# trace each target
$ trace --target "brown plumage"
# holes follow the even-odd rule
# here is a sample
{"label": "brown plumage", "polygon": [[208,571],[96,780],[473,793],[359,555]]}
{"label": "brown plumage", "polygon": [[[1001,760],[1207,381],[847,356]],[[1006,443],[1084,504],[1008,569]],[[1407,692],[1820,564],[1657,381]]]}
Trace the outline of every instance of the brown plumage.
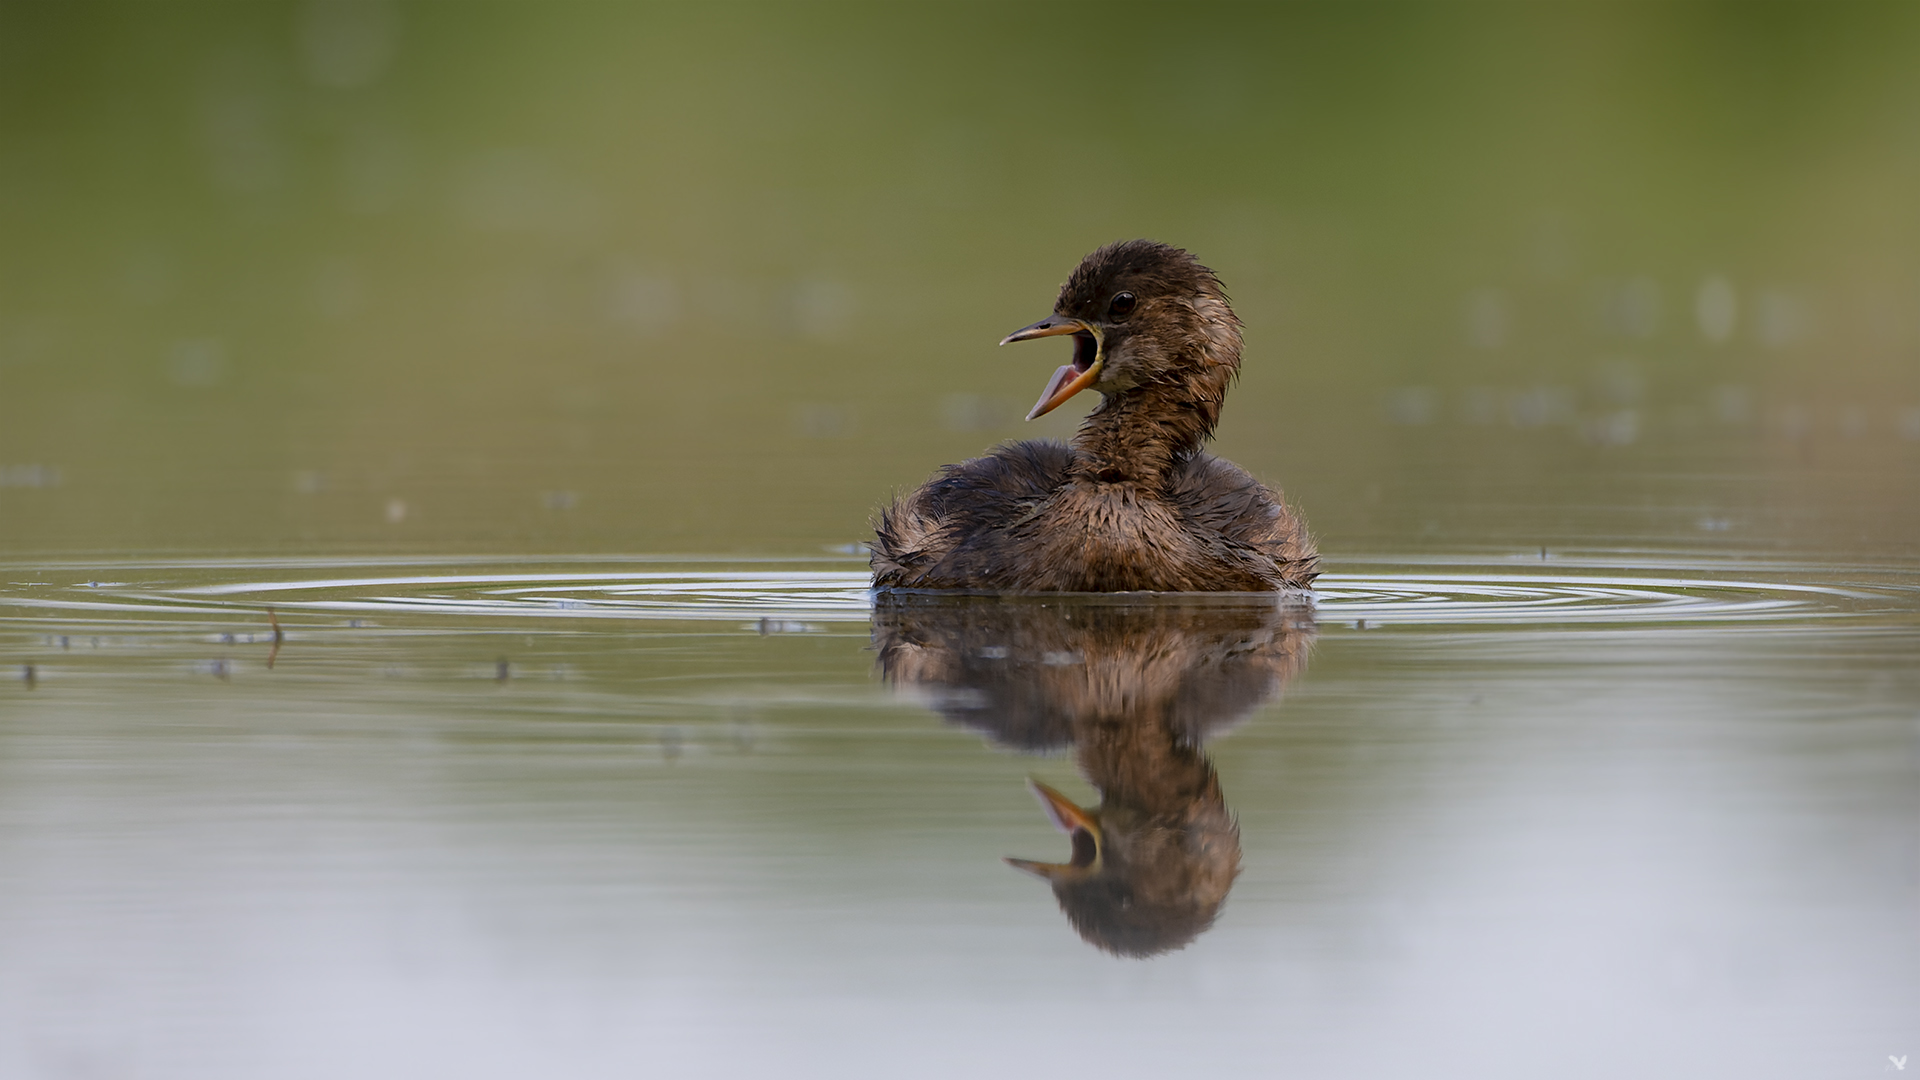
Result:
{"label": "brown plumage", "polygon": [[870,562],[877,588],[1014,591],[1271,591],[1308,586],[1316,574],[1317,553],[1303,523],[1275,491],[1231,463],[1202,452],[1241,360],[1240,325],[1215,274],[1183,250],[1141,239],[1108,245],[1087,256],[1063,286],[1052,315],[1011,335],[1001,343],[1070,334],[1075,361],[1055,372],[1030,420],[1089,386],[1104,396],[1070,444],[1039,440],[1008,443],[979,458],[944,468],[934,479],[880,511]]}

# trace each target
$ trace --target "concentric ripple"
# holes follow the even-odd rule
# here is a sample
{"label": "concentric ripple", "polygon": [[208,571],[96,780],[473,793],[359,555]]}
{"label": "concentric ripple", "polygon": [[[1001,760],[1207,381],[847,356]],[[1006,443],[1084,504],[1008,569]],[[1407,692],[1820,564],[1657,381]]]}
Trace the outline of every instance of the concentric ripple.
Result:
{"label": "concentric ripple", "polygon": [[[1,568],[0,609],[29,620],[150,615],[224,615],[264,609],[366,619],[399,616],[645,620],[743,620],[766,631],[865,621],[872,602],[866,570],[845,559],[822,566],[790,562],[577,559],[523,563],[311,561],[282,563],[131,563]],[[1528,569],[1444,560],[1379,562],[1321,576],[1313,596],[1321,624],[1334,626],[1690,623],[1844,617],[1915,609],[1920,593],[1911,573],[1765,567],[1765,573],[1734,575],[1723,567],[1643,562],[1629,571],[1567,564]]]}
{"label": "concentric ripple", "polygon": [[1716,622],[1856,614],[1897,605],[1898,591],[1825,585],[1653,576],[1549,576],[1541,574],[1441,574],[1392,573],[1375,575],[1326,574],[1316,585],[1316,607],[1323,620],[1366,621],[1368,625],[1413,624],[1450,624]]}

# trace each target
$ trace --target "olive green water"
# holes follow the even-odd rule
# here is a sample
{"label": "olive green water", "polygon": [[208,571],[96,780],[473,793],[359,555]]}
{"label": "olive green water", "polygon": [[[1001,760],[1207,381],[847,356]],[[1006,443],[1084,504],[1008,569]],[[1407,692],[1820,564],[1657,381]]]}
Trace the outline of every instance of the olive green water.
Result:
{"label": "olive green water", "polygon": [[[31,1077],[975,1075],[1002,1071],[1347,1076],[1851,1076],[1902,1071],[1920,1030],[1920,64],[1920,18],[1911,6],[679,7],[341,4],[0,6],[0,956],[0,1075]],[[1019,422],[1063,350],[992,343],[1043,314],[1074,261],[1100,242],[1139,234],[1191,247],[1227,281],[1249,343],[1216,449],[1285,489],[1320,536],[1328,572],[1309,615],[1182,606],[876,614],[854,548],[885,493],[1007,437],[1070,433],[1081,408]],[[1164,956],[1118,960],[1084,943],[1041,883],[1000,858],[1065,859],[1070,846],[1022,788],[1030,775],[1089,805],[1117,774],[1093,749],[1100,685],[1132,701],[1138,730],[1201,743],[1239,828],[1239,874],[1211,929]]]}

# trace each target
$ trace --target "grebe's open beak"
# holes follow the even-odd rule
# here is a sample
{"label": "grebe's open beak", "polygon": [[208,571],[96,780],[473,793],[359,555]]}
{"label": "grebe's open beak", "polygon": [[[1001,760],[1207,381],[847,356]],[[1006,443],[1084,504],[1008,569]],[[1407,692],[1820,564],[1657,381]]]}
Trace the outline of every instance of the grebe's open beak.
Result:
{"label": "grebe's open beak", "polygon": [[1061,367],[1051,377],[1038,401],[1025,419],[1032,420],[1053,410],[1070,398],[1093,384],[1103,365],[1099,330],[1081,320],[1056,314],[1019,330],[1002,340],[1001,345],[1048,336],[1074,335],[1074,354],[1072,363]]}
{"label": "grebe's open beak", "polygon": [[1072,844],[1072,859],[1066,863],[1047,863],[1009,857],[1005,859],[1008,864],[1049,881],[1082,875],[1096,868],[1100,862],[1101,829],[1097,820],[1058,791],[1036,780],[1029,780],[1030,787],[1053,823],[1070,837]]}

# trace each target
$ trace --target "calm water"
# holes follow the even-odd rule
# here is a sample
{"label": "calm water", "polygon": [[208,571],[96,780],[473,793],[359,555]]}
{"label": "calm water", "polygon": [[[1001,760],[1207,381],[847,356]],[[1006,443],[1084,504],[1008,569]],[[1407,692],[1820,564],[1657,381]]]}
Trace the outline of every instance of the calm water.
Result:
{"label": "calm water", "polygon": [[[1910,4],[688,5],[179,2],[0,6],[0,1076],[31,1078],[974,1076],[1007,1073],[1357,1077],[1866,1077],[1920,1069],[1920,126],[1920,7]],[[1189,246],[1227,282],[1248,343],[1216,449],[1287,491],[1319,536],[1328,571],[1308,604],[1242,598],[875,600],[856,547],[886,495],[1005,438],[1068,434],[1083,408],[1020,422],[1061,350],[992,344],[1041,316],[1082,253],[1131,235]]]}
{"label": "calm water", "polygon": [[[1913,1044],[1920,878],[1920,579],[1899,569],[1518,553],[1506,559],[1334,560],[1309,609],[1250,598],[872,602],[857,561],[130,561],[6,566],[0,845],[5,1071],[25,1076],[670,1075],[978,1075],[1016,1057],[1034,1067],[1147,1075],[1178,1067],[1364,1076],[1852,1075],[1880,1070]],[[1238,827],[1239,874],[1211,929],[1155,959],[1116,959],[1081,940],[1047,889],[1000,857],[1067,861],[1070,847],[1024,789],[1033,776],[1084,804],[1120,802],[1209,765]]]}

